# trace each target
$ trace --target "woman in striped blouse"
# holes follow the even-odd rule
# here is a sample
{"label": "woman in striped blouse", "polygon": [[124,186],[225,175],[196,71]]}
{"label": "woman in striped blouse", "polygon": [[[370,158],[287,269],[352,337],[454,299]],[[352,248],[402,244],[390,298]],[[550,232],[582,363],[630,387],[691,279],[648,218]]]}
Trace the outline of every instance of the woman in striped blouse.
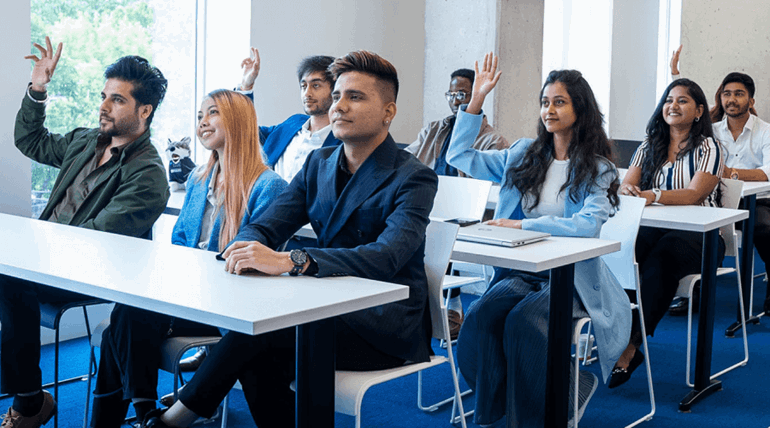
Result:
{"label": "woman in striped blouse", "polygon": [[[678,79],[670,84],[661,98],[647,126],[647,138],[637,149],[621,186],[621,194],[646,198],[647,204],[720,206],[719,178],[722,174],[723,162],[719,144],[714,140],[708,110],[708,102],[701,88],[690,79]],[[646,333],[651,335],[671,304],[681,278],[700,271],[702,248],[702,233],[641,227],[636,242],[636,257],[639,264],[643,293],[642,304],[644,313]],[[627,381],[632,373],[645,359],[639,348],[642,342],[640,324],[635,316],[630,343],[616,364],[609,383],[611,389]],[[719,261],[724,257],[724,241],[719,237]]]}

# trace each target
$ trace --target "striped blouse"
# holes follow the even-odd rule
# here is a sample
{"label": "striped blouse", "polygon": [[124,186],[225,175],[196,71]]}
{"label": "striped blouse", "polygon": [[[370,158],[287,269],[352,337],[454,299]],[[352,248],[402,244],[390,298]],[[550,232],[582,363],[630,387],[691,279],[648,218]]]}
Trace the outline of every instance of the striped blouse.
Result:
{"label": "striped blouse", "polygon": [[[687,189],[693,176],[699,171],[721,177],[724,165],[720,146],[711,138],[707,138],[701,145],[686,155],[676,160],[674,164],[666,161],[658,172],[654,179],[654,187],[663,190]],[[637,149],[631,160],[630,165],[641,168],[645,157],[648,140],[644,140]],[[701,205],[705,206],[718,207],[717,200],[717,185]]]}

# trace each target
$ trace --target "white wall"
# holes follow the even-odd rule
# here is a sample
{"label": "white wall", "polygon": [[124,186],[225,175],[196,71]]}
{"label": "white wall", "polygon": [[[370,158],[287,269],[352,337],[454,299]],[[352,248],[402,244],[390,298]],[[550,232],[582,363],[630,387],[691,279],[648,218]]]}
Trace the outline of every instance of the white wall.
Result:
{"label": "white wall", "polygon": [[725,75],[732,71],[744,72],[754,79],[757,90],[755,95],[756,107],[760,118],[770,122],[770,54],[770,3],[766,0],[683,0],[682,9],[682,30],[681,39],[684,46],[681,57],[681,70],[689,78],[695,81],[702,87],[710,103],[714,103],[714,94]]}
{"label": "white wall", "polygon": [[321,0],[310,2],[291,0],[276,2],[253,0],[251,44],[259,49],[262,64],[260,75],[255,85],[255,97],[259,122],[264,125],[278,124],[291,115],[302,112],[296,68],[302,58],[312,55],[342,56],[353,50],[365,49],[375,52],[392,63],[398,69],[400,88],[397,104],[398,114],[390,128],[396,142],[411,142],[420,130],[423,116],[423,72],[425,53],[425,2],[410,0]]}
{"label": "white wall", "polygon": [[656,74],[658,59],[658,24],[659,8],[657,2],[650,1],[630,2],[623,0],[615,0],[613,8],[609,109],[604,112],[609,127],[608,132],[611,139],[640,140],[644,138],[646,124],[656,105]]}
{"label": "white wall", "polygon": [[0,17],[0,50],[0,75],[3,81],[0,88],[0,212],[23,216],[31,216],[31,162],[21,154],[14,146],[13,132],[16,113],[18,111],[31,70],[30,61],[22,58],[30,53],[30,7],[28,1],[17,1],[5,6]]}

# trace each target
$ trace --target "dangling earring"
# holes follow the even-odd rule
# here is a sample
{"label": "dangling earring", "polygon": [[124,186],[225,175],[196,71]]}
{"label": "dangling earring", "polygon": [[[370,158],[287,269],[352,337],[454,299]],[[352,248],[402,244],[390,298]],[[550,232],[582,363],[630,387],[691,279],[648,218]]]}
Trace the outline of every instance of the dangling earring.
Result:
{"label": "dangling earring", "polygon": [[700,118],[701,117],[696,117],[695,120],[695,122],[698,122]]}

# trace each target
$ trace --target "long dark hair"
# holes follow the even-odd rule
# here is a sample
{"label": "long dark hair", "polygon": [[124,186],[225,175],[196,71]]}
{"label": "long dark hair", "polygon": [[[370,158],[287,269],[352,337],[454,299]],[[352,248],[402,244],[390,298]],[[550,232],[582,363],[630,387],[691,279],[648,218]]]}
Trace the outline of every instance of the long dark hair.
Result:
{"label": "long dark hair", "polygon": [[[581,193],[587,191],[599,178],[600,173],[596,156],[604,157],[608,165],[613,161],[613,148],[603,128],[604,119],[590,86],[578,70],[555,70],[550,72],[540,92],[538,100],[540,101],[547,86],[559,82],[565,85],[572,102],[576,120],[572,127],[573,131],[567,154],[570,160],[568,175],[570,179],[561,187],[562,192],[571,184],[569,196],[574,203],[581,199]],[[528,149],[521,163],[510,168],[506,174],[506,182],[508,186],[515,186],[523,195],[530,193],[535,197],[530,209],[536,207],[540,201],[540,195],[547,171],[554,157],[553,133],[547,131],[543,122],[539,118],[537,129],[537,138]],[[608,168],[603,174],[614,174],[608,192],[608,197],[612,206],[616,209],[619,204],[618,191],[619,183],[615,168]]]}
{"label": "long dark hair", "polygon": [[653,188],[654,177],[667,160],[670,141],[670,127],[663,118],[663,109],[670,91],[677,86],[686,86],[689,96],[693,98],[695,105],[703,107],[703,113],[698,121],[694,121],[685,145],[678,154],[676,159],[680,159],[700,146],[706,138],[713,138],[712,122],[708,113],[708,102],[704,93],[698,84],[686,78],[682,78],[673,81],[665,90],[648,123],[646,129],[648,142],[642,167],[642,175],[640,185],[641,189],[646,190]]}

